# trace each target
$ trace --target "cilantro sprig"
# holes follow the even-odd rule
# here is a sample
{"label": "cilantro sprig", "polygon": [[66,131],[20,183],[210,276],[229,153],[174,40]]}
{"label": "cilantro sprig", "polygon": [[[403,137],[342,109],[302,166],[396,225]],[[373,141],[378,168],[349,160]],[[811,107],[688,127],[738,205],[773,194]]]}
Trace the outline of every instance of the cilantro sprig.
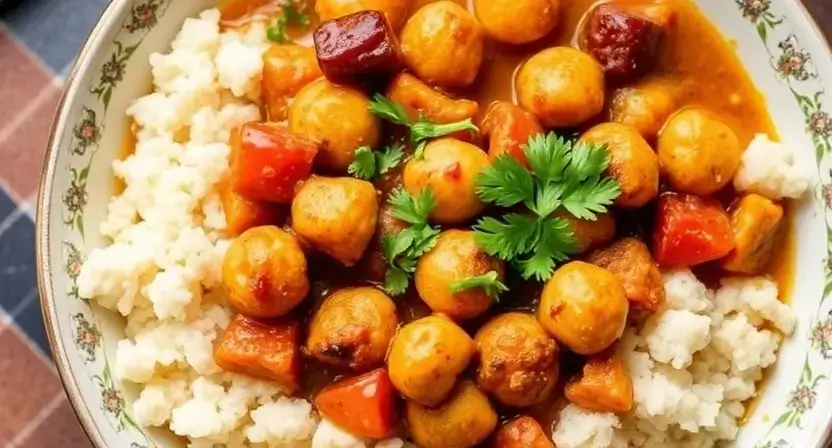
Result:
{"label": "cilantro sprig", "polygon": [[426,145],[429,140],[462,131],[478,132],[479,130],[470,118],[453,123],[443,124],[436,124],[422,117],[416,120],[412,120],[402,105],[391,100],[380,94],[376,94],[370,104],[369,108],[371,112],[384,120],[408,127],[410,131],[411,140],[416,146],[414,153],[414,158],[421,159]]}
{"label": "cilantro sprig", "polygon": [[388,269],[385,276],[384,288],[386,292],[392,296],[399,296],[407,290],[413,273],[415,272],[418,259],[433,248],[437,243],[440,229],[428,225],[428,216],[437,203],[431,188],[426,188],[418,196],[412,196],[403,189],[399,189],[390,194],[388,201],[391,206],[391,213],[396,218],[411,225],[407,228],[394,234],[384,236],[382,240],[382,251],[388,262]]}
{"label": "cilantro sprig", "polygon": [[531,169],[527,169],[508,153],[497,157],[490,166],[481,172],[477,180],[477,194],[483,202],[506,208],[523,204],[528,211],[524,213],[510,212],[498,218],[488,217],[480,219],[474,227],[476,241],[483,251],[511,263],[525,279],[549,280],[557,264],[578,251],[578,244],[569,222],[552,214],[561,209],[580,219],[593,221],[620,195],[620,186],[617,180],[603,175],[609,165],[609,155],[604,146],[580,141],[574,142],[550,133],[533,136],[523,149]]}
{"label": "cilantro sprig", "polygon": [[402,161],[404,157],[404,145],[397,143],[385,147],[377,152],[368,147],[361,147],[356,150],[354,161],[348,166],[348,173],[357,178],[365,180],[370,180],[380,175],[383,175],[399,165]]}
{"label": "cilantro sprig", "polygon": [[276,19],[272,26],[267,29],[267,37],[270,41],[278,43],[288,43],[290,40],[286,33],[286,28],[291,24],[296,24],[305,28],[311,25],[311,20],[309,15],[302,11],[298,10],[296,3],[291,0],[282,5],[282,15]]}
{"label": "cilantro sprig", "polygon": [[449,286],[450,291],[455,294],[471,289],[478,288],[482,288],[489,296],[498,301],[500,294],[509,290],[507,286],[500,281],[499,274],[495,271],[491,271],[483,275],[471,277],[451,283]]}

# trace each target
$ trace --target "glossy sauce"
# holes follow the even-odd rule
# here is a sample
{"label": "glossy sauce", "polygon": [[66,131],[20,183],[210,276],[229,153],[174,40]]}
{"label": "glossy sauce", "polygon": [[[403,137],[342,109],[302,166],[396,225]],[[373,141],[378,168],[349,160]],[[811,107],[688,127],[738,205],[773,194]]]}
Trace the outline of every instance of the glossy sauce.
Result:
{"label": "glossy sauce", "polygon": [[[676,18],[665,39],[652,73],[671,76],[677,81],[681,91],[681,105],[703,105],[722,115],[736,132],[744,149],[756,133],[767,133],[773,140],[777,136],[760,94],[754,87],[731,46],[688,0],[664,0],[676,9]],[[535,44],[510,47],[487,41],[485,57],[475,87],[458,95],[479,101],[482,112],[492,100],[514,100],[514,74],[523,61],[544,48],[573,43],[582,18],[596,1],[592,0],[569,0],[561,3],[561,23],[551,34]],[[355,278],[366,278],[366,264],[348,270],[322,256],[310,255],[310,279],[313,287],[311,296],[297,312],[307,316],[332,290],[357,284]],[[795,272],[795,237],[791,207],[787,203],[784,223],[768,272],[779,284],[781,300],[787,301],[791,293]],[[510,291],[490,314],[513,310],[534,311],[542,286],[526,284],[518,279],[508,277]],[[273,14],[276,3],[271,0],[223,0],[225,26],[245,26],[247,14]],[[303,395],[310,399],[324,386],[347,372],[340,372],[306,359],[304,363],[306,382]],[[649,235],[652,219],[651,206],[642,211],[620,218],[619,233]],[[429,314],[428,307],[413,293],[396,300],[401,322],[408,322]],[[552,403],[545,403],[530,411],[546,425],[552,424]],[[706,266],[696,271],[711,286],[717,286],[720,274]],[[568,378],[571,369],[580,364],[563,359],[562,378]],[[464,324],[465,329],[474,331],[487,316]],[[720,198],[727,206],[736,198],[728,191]],[[132,151],[133,138],[125,140],[126,151]],[[416,0],[416,5],[424,5],[435,0]],[[308,42],[307,36],[297,34],[296,38]],[[314,13],[314,0],[306,10]],[[503,411],[503,417],[512,413]],[[317,21],[313,14],[313,27]]]}

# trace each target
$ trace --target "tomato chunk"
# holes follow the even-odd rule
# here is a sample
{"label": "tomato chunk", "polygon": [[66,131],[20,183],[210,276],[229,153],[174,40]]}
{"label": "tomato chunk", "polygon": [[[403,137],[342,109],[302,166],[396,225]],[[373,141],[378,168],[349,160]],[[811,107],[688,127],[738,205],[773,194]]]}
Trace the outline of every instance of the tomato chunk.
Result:
{"label": "tomato chunk", "polygon": [[250,228],[269,225],[281,225],[287,213],[280,205],[263,201],[250,200],[240,195],[231,189],[227,180],[219,184],[219,194],[221,199],[226,220],[226,229],[229,235],[237,236]]}
{"label": "tomato chunk", "polygon": [[396,392],[389,378],[386,368],[380,368],[363,375],[342,380],[327,387],[319,393],[315,399],[315,404],[321,414],[343,429],[356,436],[364,438],[381,439],[390,436],[394,429],[397,421],[396,402]]}
{"label": "tomato chunk", "polygon": [[250,199],[287,204],[292,202],[296,186],[310,176],[313,162],[318,150],[318,144],[312,140],[292,133],[284,126],[273,123],[250,123],[243,126],[232,139],[232,156],[230,170],[230,185],[235,192]]}
{"label": "tomato chunk", "polygon": [[663,266],[686,267],[697,265],[724,257],[734,249],[735,243],[730,221],[728,215],[716,201],[704,199],[692,195],[669,193],[659,197],[653,244],[653,254],[657,262]]}
{"label": "tomato chunk", "polygon": [[524,166],[528,167],[526,158],[523,148],[531,137],[544,131],[535,117],[521,108],[509,102],[494,102],[488,109],[482,123],[482,132],[489,138],[489,145],[488,154],[492,159],[504,153],[511,155],[518,159]]}
{"label": "tomato chunk", "polygon": [[275,381],[290,394],[297,392],[300,386],[300,322],[295,319],[289,318],[266,320],[255,320],[237,313],[220,337],[214,349],[214,361],[223,370],[245,374],[255,377]]}

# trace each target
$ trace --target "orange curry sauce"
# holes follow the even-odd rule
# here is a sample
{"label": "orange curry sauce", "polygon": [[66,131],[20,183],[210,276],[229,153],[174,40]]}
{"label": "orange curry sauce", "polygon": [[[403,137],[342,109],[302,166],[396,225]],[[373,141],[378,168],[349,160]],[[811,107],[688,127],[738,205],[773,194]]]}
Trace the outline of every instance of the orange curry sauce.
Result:
{"label": "orange curry sauce", "polygon": [[[705,18],[690,0],[663,0],[675,7],[677,17],[665,38],[652,73],[672,76],[681,87],[680,105],[701,105],[721,114],[737,133],[742,148],[746,147],[756,133],[766,133],[773,138],[777,136],[761,95],[752,84],[734,49]],[[550,35],[531,45],[510,47],[487,41],[485,56],[475,86],[459,95],[480,102],[482,112],[492,100],[514,100],[514,74],[525,59],[547,47],[573,44],[582,19],[597,1],[593,0],[570,0],[561,4],[561,23]],[[767,273],[775,278],[779,286],[782,300],[787,300],[791,294],[795,268],[795,240],[793,218],[787,203],[784,225]],[[355,285],[355,273],[323,258],[311,258],[309,274],[313,287],[311,300],[306,300],[302,312],[313,309],[331,292],[342,286]],[[279,9],[275,0],[219,0],[219,6],[223,11],[223,24],[227,27],[246,26],[248,16],[270,15]],[[338,378],[339,374],[309,359],[305,359],[305,382],[303,395],[311,398],[323,387]],[[513,291],[487,315],[499,314],[509,309],[533,309],[539,294],[539,287],[510,287]],[[429,309],[414,293],[397,299],[401,322],[406,323],[429,314]],[[619,232],[630,227],[649,228],[652,215],[649,210],[624,219],[624,224],[619,224]],[[553,404],[545,403],[530,410],[547,428],[554,418]],[[697,274],[712,287],[718,283],[720,272],[706,267],[697,269]],[[125,139],[125,155],[132,151],[135,141],[131,136]],[[567,359],[562,359],[562,378],[569,377],[570,370]],[[318,21],[314,14],[314,0],[306,5],[315,27]],[[488,316],[464,324],[466,328],[477,328]],[[289,32],[298,41],[310,42],[302,32]],[[436,0],[414,0],[414,10]],[[720,197],[726,204],[734,201],[734,195],[729,192]],[[595,124],[591,122],[583,125],[579,132]],[[502,417],[510,417],[512,412],[502,411]],[[465,6],[466,0],[454,0]]]}

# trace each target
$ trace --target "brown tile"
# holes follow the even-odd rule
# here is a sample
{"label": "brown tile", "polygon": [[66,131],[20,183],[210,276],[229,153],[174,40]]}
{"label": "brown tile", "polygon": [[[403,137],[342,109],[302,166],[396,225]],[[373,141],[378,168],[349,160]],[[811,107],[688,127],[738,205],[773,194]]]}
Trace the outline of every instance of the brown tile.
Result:
{"label": "brown tile", "polygon": [[3,162],[0,166],[0,176],[20,198],[26,198],[36,190],[51,125],[60,95],[60,89],[50,84],[47,88],[50,90],[39,106],[14,129],[1,133],[8,136],[5,140],[0,141],[0,158]]}
{"label": "brown tile", "polygon": [[34,428],[27,438],[18,446],[21,448],[44,448],[48,447],[79,448],[90,448],[92,445],[81,427],[79,422],[71,406],[65,397],[60,404],[37,428]]}
{"label": "brown tile", "polygon": [[0,407],[0,446],[3,446],[17,434],[46,407],[61,389],[58,377],[33,351],[14,328],[8,328],[0,333],[0,396],[2,400]]}
{"label": "brown tile", "polygon": [[0,125],[0,131],[6,125],[51,82],[50,77],[38,63],[11,37],[7,31],[0,29],[0,77]]}

